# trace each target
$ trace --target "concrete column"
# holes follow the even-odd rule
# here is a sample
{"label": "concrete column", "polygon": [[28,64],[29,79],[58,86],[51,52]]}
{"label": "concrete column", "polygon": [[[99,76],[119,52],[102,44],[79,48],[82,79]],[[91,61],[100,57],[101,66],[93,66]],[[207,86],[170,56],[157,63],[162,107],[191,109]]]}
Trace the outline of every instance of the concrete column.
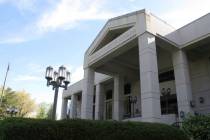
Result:
{"label": "concrete column", "polygon": [[62,104],[61,115],[61,119],[66,119],[67,113],[67,107],[68,99],[64,98],[62,98]]}
{"label": "concrete column", "polygon": [[77,109],[77,97],[74,93],[72,96],[71,94],[71,99],[70,112],[70,118],[76,118],[77,116],[77,111],[76,113]]}
{"label": "concrete column", "polygon": [[96,87],[96,95],[95,110],[95,120],[103,120],[103,111],[104,109],[103,110],[104,106],[104,94],[103,90],[104,92],[103,87],[101,84],[97,84]]}
{"label": "concrete column", "polygon": [[94,70],[91,68],[86,68],[84,71],[84,80],[83,87],[82,100],[81,117],[83,119],[93,119],[93,103],[94,87]]}
{"label": "concrete column", "polygon": [[187,113],[193,113],[192,109],[190,106],[190,102],[192,99],[192,95],[191,86],[189,70],[188,62],[187,57],[185,52],[181,50],[180,50],[173,53],[173,63],[175,78],[176,90],[177,94],[177,98],[178,106],[179,116],[182,115],[186,116]]}
{"label": "concrete column", "polygon": [[156,50],[155,37],[149,33],[145,33],[138,38],[139,48],[140,77],[141,97],[142,116],[142,120],[144,121],[151,122],[160,122],[161,116],[160,98],[159,81],[158,75],[157,56]]}
{"label": "concrete column", "polygon": [[116,75],[118,76],[114,76],[114,87],[113,102],[113,120],[118,120],[118,121],[123,119],[123,102],[122,97],[124,89],[124,80],[122,76]]}

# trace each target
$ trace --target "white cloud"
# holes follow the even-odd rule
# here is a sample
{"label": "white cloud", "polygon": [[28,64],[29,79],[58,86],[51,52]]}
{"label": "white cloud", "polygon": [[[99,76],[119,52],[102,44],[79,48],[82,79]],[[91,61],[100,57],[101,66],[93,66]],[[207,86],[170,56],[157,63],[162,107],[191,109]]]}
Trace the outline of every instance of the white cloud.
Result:
{"label": "white cloud", "polygon": [[48,11],[42,15],[40,20],[37,23],[38,28],[42,31],[46,31],[53,30],[61,28],[62,29],[68,29],[75,26],[79,21],[86,20],[96,20],[107,19],[112,17],[116,15],[117,14],[106,10],[105,5],[104,7],[105,1],[103,0],[61,0],[55,7],[52,11]]}
{"label": "white cloud", "polygon": [[0,0],[0,4],[9,3],[15,6],[20,10],[33,10],[35,8],[35,4],[37,0]]}
{"label": "white cloud", "polygon": [[12,38],[8,38],[0,40],[0,44],[15,44],[22,43],[26,41],[25,38],[21,37],[10,37]]}
{"label": "white cloud", "polygon": [[84,74],[83,67],[84,66],[79,66],[81,67],[78,67],[73,70],[72,69],[71,76],[71,82],[72,84],[82,79],[83,79]]}
{"label": "white cloud", "polygon": [[[123,12],[126,12],[121,10],[118,12],[114,12],[110,11],[105,5],[110,2],[106,0],[60,0],[55,2],[54,0],[46,0],[48,4],[48,5],[45,6],[45,10],[46,11],[40,12],[44,14],[38,16],[40,17],[39,18],[34,20],[23,28],[20,32],[13,33],[8,36],[4,37],[0,40],[0,44],[17,44],[25,42],[39,38],[45,35],[45,33],[59,29],[60,29],[64,30],[73,28],[78,25],[79,21],[96,20],[106,20],[115,16],[119,15]],[[25,12],[25,10],[29,10],[32,11],[37,8],[38,4],[37,5],[37,0],[0,0],[0,4],[8,3],[13,5],[18,8],[20,12]],[[113,11],[117,11],[114,8]]]}
{"label": "white cloud", "polygon": [[16,81],[41,81],[44,79],[39,76],[27,75],[26,75],[19,75],[13,80]]}
{"label": "white cloud", "polygon": [[[53,101],[54,93],[53,95],[53,90],[52,90],[48,87],[47,86],[47,90],[43,90],[39,92],[40,91],[32,92],[31,93],[32,98],[34,98],[37,104],[45,102],[46,103],[47,103],[51,104]],[[57,99],[60,100],[60,98]]]}
{"label": "white cloud", "polygon": [[45,72],[45,67],[39,64],[33,63],[29,63],[27,68],[28,68],[31,73],[37,73],[35,74],[40,73],[38,74]]}
{"label": "white cloud", "polygon": [[184,0],[180,2],[182,3],[179,7],[173,8],[173,10],[168,11],[164,11],[164,13],[160,14],[160,17],[173,26],[177,28],[178,28],[206,14],[210,11],[209,4],[210,6],[210,1],[208,0]]}
{"label": "white cloud", "polygon": [[[15,82],[26,81],[30,82],[43,81],[44,77],[45,67],[43,67],[40,65],[32,63],[30,63],[27,68],[29,71],[29,73],[25,74],[19,75],[15,78],[14,79]],[[65,66],[71,73],[71,83],[74,83],[82,79],[84,75],[83,66],[75,67],[76,66],[65,65]],[[57,65],[54,66],[54,67],[56,71],[59,67]]]}

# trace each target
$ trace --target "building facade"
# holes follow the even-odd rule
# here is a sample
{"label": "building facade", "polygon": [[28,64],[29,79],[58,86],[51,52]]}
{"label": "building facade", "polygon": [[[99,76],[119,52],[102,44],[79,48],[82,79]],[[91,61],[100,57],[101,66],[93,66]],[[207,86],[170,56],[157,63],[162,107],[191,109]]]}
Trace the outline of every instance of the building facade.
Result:
{"label": "building facade", "polygon": [[210,113],[210,21],[210,13],[178,29],[172,27],[162,20],[145,10],[141,10],[135,12],[120,16],[109,20],[102,29],[97,36],[86,52],[84,58],[84,79],[72,85],[67,90],[63,90],[62,117],[102,120],[122,120],[154,122],[161,122],[171,124],[175,122],[180,121],[189,114],[196,114],[194,113],[205,114]]}

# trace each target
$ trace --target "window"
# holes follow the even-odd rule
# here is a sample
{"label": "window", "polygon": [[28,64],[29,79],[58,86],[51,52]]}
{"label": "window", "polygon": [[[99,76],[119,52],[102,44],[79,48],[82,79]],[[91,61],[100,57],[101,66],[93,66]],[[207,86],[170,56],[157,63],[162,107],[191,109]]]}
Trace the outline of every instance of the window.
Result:
{"label": "window", "polygon": [[108,90],[106,93],[106,98],[105,105],[106,109],[105,112],[106,110],[105,114],[106,118],[105,116],[106,120],[108,120],[112,119],[112,92],[113,94],[112,90]]}
{"label": "window", "polygon": [[107,101],[106,104],[106,120],[108,120],[112,119],[112,101]]}
{"label": "window", "polygon": [[131,85],[132,84],[128,83],[124,85],[124,96],[125,94],[124,101],[124,118],[130,118],[131,116],[131,102],[130,104],[129,100],[131,93]]}
{"label": "window", "polygon": [[112,90],[108,90],[106,93],[106,100],[112,99]]}
{"label": "window", "polygon": [[175,80],[174,74],[174,70],[172,70],[162,73],[159,74],[159,80],[160,84],[162,82],[168,81]]}
{"label": "window", "polygon": [[[165,89],[164,87],[161,91],[162,92],[162,96],[160,97],[161,101],[161,113],[164,114],[176,114],[178,113],[177,100],[176,94],[171,94],[171,89],[169,88]],[[174,74],[174,70],[172,70],[162,73],[159,74],[159,80],[160,84],[162,82],[172,81],[175,80]],[[165,91],[164,93],[163,91]]]}
{"label": "window", "polygon": [[164,114],[178,114],[177,99],[176,94],[171,94],[167,95],[161,96],[161,113]]}
{"label": "window", "polygon": [[127,84],[125,84],[124,87],[124,93],[125,95],[130,94],[131,94],[131,84],[129,83]]}
{"label": "window", "polygon": [[92,117],[94,121],[95,119],[95,105],[96,91],[96,87],[94,85],[94,89],[93,102],[93,106]]}
{"label": "window", "polygon": [[124,118],[130,118],[131,116],[131,103],[129,101],[130,96],[126,96],[124,102]]}

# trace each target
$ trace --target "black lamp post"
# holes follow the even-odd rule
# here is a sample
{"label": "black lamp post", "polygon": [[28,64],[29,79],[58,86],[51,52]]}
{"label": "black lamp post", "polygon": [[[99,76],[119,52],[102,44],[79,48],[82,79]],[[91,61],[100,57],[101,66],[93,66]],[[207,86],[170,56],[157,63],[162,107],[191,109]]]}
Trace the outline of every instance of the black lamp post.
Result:
{"label": "black lamp post", "polygon": [[135,96],[131,97],[133,96],[129,96],[129,103],[130,103],[133,110],[132,113],[133,111],[132,116],[133,118],[135,115],[134,111],[134,107],[137,102],[137,97]]}
{"label": "black lamp post", "polygon": [[70,72],[66,70],[67,69],[63,66],[60,66],[58,70],[58,72],[52,70],[54,69],[50,66],[49,65],[46,69],[45,77],[47,81],[47,86],[53,85],[52,86],[53,88],[51,89],[55,90],[54,100],[53,104],[52,119],[55,120],[56,118],[56,110],[57,102],[59,87],[61,87],[65,89],[66,91],[67,89],[67,87],[70,82]]}
{"label": "black lamp post", "polygon": [[12,118],[14,114],[15,116],[18,112],[18,109],[17,108],[13,106],[14,107],[10,107],[6,109],[7,114],[11,114],[10,115]]}

